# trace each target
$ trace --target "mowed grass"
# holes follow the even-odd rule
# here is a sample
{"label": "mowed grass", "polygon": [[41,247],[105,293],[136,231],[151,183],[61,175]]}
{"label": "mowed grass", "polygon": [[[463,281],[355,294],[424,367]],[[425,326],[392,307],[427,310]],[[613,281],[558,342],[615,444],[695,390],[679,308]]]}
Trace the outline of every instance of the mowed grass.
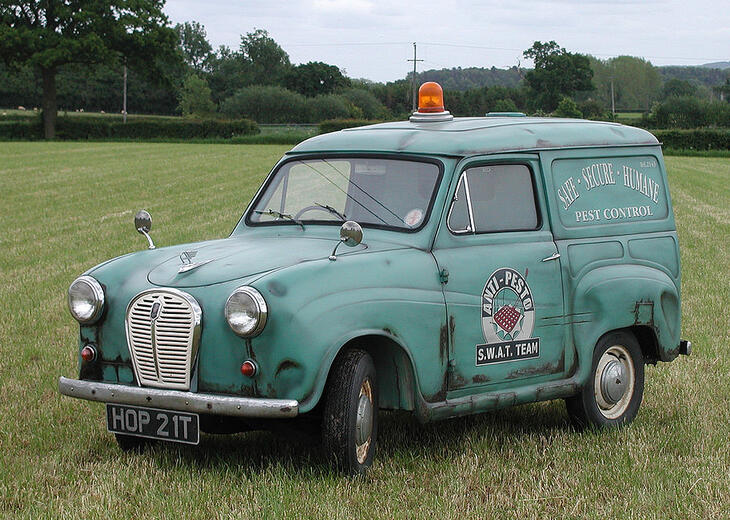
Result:
{"label": "mowed grass", "polygon": [[140,455],[122,454],[105,427],[104,405],[58,396],[57,376],[76,376],[77,326],[66,309],[65,292],[70,282],[85,269],[108,258],[147,247],[144,238],[133,231],[132,218],[139,207],[152,212],[154,241],[161,245],[227,236],[273,162],[286,150],[286,146],[102,143],[0,143],[0,317],[0,517],[43,518],[424,518],[729,518],[730,512],[730,360],[729,344],[730,302],[730,161],[722,158],[667,157],[682,250],[683,274],[683,337],[693,340],[693,356],[647,369],[644,402],[635,423],[619,431],[578,433],[571,429],[562,402],[541,403],[423,426],[404,414],[381,414],[379,450],[372,470],[365,479],[350,479],[331,472],[317,446],[265,432],[226,436],[204,436],[199,447],[158,445]]}

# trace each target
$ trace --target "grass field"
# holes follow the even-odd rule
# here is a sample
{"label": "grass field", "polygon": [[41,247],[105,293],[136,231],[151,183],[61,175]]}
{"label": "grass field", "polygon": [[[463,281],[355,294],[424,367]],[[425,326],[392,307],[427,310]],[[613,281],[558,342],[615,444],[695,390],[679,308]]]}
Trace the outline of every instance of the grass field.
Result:
{"label": "grass field", "polygon": [[722,158],[667,157],[682,249],[683,275],[683,337],[693,340],[693,356],[648,368],[644,404],[634,424],[620,431],[577,433],[570,428],[562,402],[527,405],[480,416],[421,426],[406,415],[381,414],[380,445],[372,471],[364,480],[349,480],[331,472],[316,447],[267,433],[203,437],[199,447],[157,446],[139,455],[122,454],[106,430],[103,405],[58,396],[57,376],[76,376],[77,325],[68,313],[64,296],[69,283],[85,269],[105,259],[146,247],[146,241],[132,229],[134,210],[144,207],[153,214],[153,235],[158,245],[226,236],[270,167],[287,146],[101,143],[0,143],[0,180],[2,188],[0,264],[0,517],[5,518],[368,518],[729,518],[730,514],[730,338],[730,161]]}

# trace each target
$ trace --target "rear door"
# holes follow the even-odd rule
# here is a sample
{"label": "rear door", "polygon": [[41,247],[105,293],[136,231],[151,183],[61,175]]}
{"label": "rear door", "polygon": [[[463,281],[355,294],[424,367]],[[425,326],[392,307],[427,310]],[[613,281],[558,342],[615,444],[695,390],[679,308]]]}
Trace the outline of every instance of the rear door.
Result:
{"label": "rear door", "polygon": [[449,391],[467,393],[510,387],[559,378],[565,373],[562,290],[560,260],[548,223],[539,163],[536,156],[512,155],[508,156],[471,159],[462,163],[457,184],[452,189],[450,206],[444,216],[434,244],[434,255],[441,269],[448,271],[448,278],[443,286],[450,326],[450,360]]}

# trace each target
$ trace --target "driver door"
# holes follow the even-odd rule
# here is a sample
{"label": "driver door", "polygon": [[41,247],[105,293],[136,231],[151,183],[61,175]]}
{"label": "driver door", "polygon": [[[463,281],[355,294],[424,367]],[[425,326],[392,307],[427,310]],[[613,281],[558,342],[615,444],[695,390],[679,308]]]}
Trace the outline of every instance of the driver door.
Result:
{"label": "driver door", "polygon": [[483,388],[480,392],[513,387],[562,377],[566,368],[563,322],[563,302],[560,260],[548,223],[540,177],[538,157],[507,156],[499,159],[489,158],[470,160],[463,165],[457,185],[452,188],[451,203],[440,228],[434,246],[434,255],[441,269],[448,270],[448,280],[443,286],[450,323],[450,361],[449,392],[460,396],[459,391]]}

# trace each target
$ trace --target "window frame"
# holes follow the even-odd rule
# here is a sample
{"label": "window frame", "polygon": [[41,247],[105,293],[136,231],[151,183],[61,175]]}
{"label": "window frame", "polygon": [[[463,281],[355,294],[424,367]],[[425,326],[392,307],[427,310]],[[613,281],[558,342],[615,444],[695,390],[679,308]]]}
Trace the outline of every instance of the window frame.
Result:
{"label": "window frame", "polygon": [[[416,228],[409,228],[358,222],[363,228],[379,229],[404,233],[416,233],[420,231],[426,226],[433,215],[436,201],[444,179],[445,164],[437,158],[424,156],[406,156],[387,153],[311,153],[313,154],[292,155],[279,162],[266,179],[250,203],[244,214],[243,219],[246,226],[253,227],[259,227],[285,225],[298,226],[296,222],[285,220],[275,220],[263,222],[255,222],[250,219],[255,208],[273,182],[281,168],[291,162],[324,159],[356,159],[360,158],[375,159],[383,159],[410,162],[417,162],[433,164],[438,168],[438,172],[429,204],[421,223]],[[342,221],[334,219],[328,220],[306,220],[304,225],[331,225],[342,226]]]}
{"label": "window frame", "polygon": [[[538,188],[534,170],[528,162],[520,161],[502,161],[498,162],[476,162],[467,165],[461,170],[446,218],[446,226],[450,233],[455,236],[476,235],[483,235],[507,233],[537,231],[542,229],[543,225],[542,213],[537,192]],[[536,217],[536,226],[533,228],[522,228],[491,231],[482,231],[478,232],[475,230],[473,205],[469,188],[468,178],[466,174],[468,170],[484,166],[522,166],[526,167],[530,176],[532,191],[532,195]],[[458,200],[456,195],[463,180],[464,183],[467,206],[469,226],[472,229],[456,230],[452,229],[450,225],[450,220],[455,204]]]}

